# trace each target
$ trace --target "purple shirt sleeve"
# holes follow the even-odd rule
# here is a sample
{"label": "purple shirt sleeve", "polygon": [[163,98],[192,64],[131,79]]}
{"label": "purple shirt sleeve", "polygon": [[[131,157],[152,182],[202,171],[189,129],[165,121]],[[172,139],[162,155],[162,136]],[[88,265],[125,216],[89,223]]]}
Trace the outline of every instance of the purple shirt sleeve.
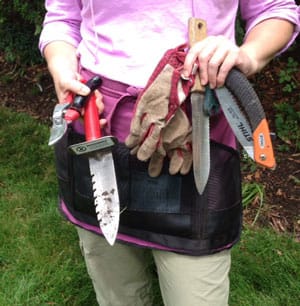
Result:
{"label": "purple shirt sleeve", "polygon": [[240,5],[241,16],[246,22],[246,36],[251,30],[256,25],[264,20],[272,18],[282,19],[287,20],[295,24],[295,27],[293,35],[289,42],[280,52],[280,53],[284,51],[291,45],[298,34],[300,29],[300,7],[295,5],[295,1],[277,0],[253,1],[245,0],[241,0]]}
{"label": "purple shirt sleeve", "polygon": [[81,40],[80,30],[81,22],[81,13],[82,5],[80,0],[70,0],[66,1],[56,0],[46,0],[45,5],[47,12],[45,16],[43,26],[43,30],[40,37],[39,43],[39,47],[42,53],[47,44],[53,41],[59,41],[59,40],[67,42],[77,47]]}

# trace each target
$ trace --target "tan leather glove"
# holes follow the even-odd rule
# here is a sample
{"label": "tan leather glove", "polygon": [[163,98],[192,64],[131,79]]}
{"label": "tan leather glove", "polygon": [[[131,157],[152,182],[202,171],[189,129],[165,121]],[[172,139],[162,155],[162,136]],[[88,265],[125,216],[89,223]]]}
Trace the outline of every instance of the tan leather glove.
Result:
{"label": "tan leather glove", "polygon": [[170,127],[170,133],[167,128],[166,135],[163,135],[163,143],[165,143],[166,150],[167,154],[170,159],[169,172],[173,175],[179,173],[185,175],[190,171],[192,164],[192,127],[190,122],[186,114],[181,107],[176,112],[173,123],[174,127]]}
{"label": "tan leather glove", "polygon": [[[130,133],[124,142],[131,150],[131,154],[137,154],[137,158],[142,161],[146,161],[153,155],[155,151],[159,151],[161,132],[172,117],[185,98],[193,84],[191,80],[182,80],[180,75],[186,53],[185,44],[174,49],[168,50],[159,63],[150,78],[145,88],[138,97],[130,129]],[[162,156],[163,149],[160,154]]]}
{"label": "tan leather glove", "polygon": [[141,96],[138,101],[134,116],[131,123],[130,133],[128,137],[126,138],[125,143],[128,147],[133,149],[131,153],[136,153],[139,160],[145,161],[151,156],[155,149],[160,136],[161,130],[165,125],[166,117],[168,113],[169,100],[171,88],[171,81],[174,69],[173,67],[167,64],[151,85],[148,88]]}
{"label": "tan leather glove", "polygon": [[176,111],[174,115],[162,131],[160,140],[158,145],[156,149],[150,158],[150,162],[148,170],[150,176],[155,177],[159,175],[163,166],[164,159],[167,154],[170,160],[169,169],[170,174],[175,175],[173,174],[179,173],[184,175],[188,173],[191,167],[192,163],[192,136],[191,138],[192,128],[190,122],[183,107],[179,107]]}

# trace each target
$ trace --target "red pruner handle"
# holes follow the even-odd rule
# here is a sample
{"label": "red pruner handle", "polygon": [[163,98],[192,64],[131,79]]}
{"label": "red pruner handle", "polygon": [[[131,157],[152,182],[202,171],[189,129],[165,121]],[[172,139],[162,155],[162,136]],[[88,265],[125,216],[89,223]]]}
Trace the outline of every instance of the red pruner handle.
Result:
{"label": "red pruner handle", "polygon": [[92,93],[90,97],[86,103],[84,107],[84,125],[85,131],[86,141],[90,141],[95,140],[101,138],[101,132],[99,118],[99,114],[98,109],[96,103],[96,97],[94,93]]}
{"label": "red pruner handle", "polygon": [[[73,107],[69,107],[66,111],[64,115],[64,117],[67,122],[72,122],[80,118],[80,112],[77,110],[71,108]],[[65,101],[65,102],[70,104],[70,106],[72,105],[74,98],[74,94],[70,92],[67,97]]]}

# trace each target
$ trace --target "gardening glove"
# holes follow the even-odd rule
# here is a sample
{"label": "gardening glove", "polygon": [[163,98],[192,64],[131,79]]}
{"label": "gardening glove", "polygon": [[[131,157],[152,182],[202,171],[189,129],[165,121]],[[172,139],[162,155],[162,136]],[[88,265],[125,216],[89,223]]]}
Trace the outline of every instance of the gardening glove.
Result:
{"label": "gardening glove", "polygon": [[166,131],[165,135],[163,135],[163,142],[165,146],[167,154],[170,160],[169,171],[171,175],[178,173],[185,175],[190,171],[192,164],[192,127],[190,121],[185,112],[181,107],[177,111],[173,121]]}
{"label": "gardening glove", "polygon": [[149,162],[148,172],[150,176],[155,177],[159,175],[163,166],[164,159],[167,154],[170,159],[169,170],[169,174],[173,175],[177,173],[186,174],[188,173],[191,167],[192,163],[192,151],[191,138],[192,128],[189,120],[183,107],[179,107],[176,111],[174,115],[169,121],[165,127],[162,131],[160,140],[156,149],[152,155]]}
{"label": "gardening glove", "polygon": [[180,147],[173,149],[168,152],[168,155],[170,159],[170,163],[169,170],[170,174],[173,175],[177,173],[184,175],[188,174],[191,168],[193,160],[192,157],[192,137],[190,132],[185,139]]}
{"label": "gardening glove", "polygon": [[[161,144],[159,144],[161,132],[184,99],[182,99],[181,94],[185,97],[194,83],[190,80],[182,80],[180,75],[186,53],[185,48],[185,44],[174,49],[168,50],[163,57],[152,74],[145,88],[138,97],[128,137],[126,138],[125,143],[131,150],[131,154],[137,154],[137,158],[142,161],[148,160]],[[180,87],[180,94],[177,88]]]}
{"label": "gardening glove", "polygon": [[150,160],[148,168],[148,172],[149,176],[153,177],[157,177],[160,174],[163,167],[165,156],[166,158],[166,152],[160,137],[160,140],[155,151],[153,153],[150,158]]}

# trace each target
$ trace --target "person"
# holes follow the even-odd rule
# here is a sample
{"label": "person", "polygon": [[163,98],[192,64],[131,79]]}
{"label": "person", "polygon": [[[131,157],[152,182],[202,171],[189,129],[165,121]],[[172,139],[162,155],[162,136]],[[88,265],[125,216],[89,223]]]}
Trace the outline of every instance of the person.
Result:
{"label": "person", "polygon": [[[67,146],[84,140],[81,120],[71,123],[66,134],[55,148],[61,212],[76,226],[88,272],[91,277],[99,306],[153,305],[149,265],[149,256],[154,259],[163,301],[167,306],[227,305],[229,297],[229,275],[231,260],[230,250],[239,240],[242,222],[239,160],[234,136],[222,112],[211,117],[210,124],[211,146],[211,173],[204,193],[200,196],[196,190],[191,169],[187,174],[175,173],[169,175],[168,160],[165,156],[162,172],[155,176],[148,175],[148,160],[141,162],[125,143],[131,133],[131,123],[135,113],[135,106],[156,66],[167,51],[188,42],[188,21],[190,17],[202,18],[207,24],[207,37],[187,49],[180,72],[184,80],[192,75],[194,64],[198,64],[201,84],[212,89],[223,86],[229,72],[234,66],[247,76],[258,73],[277,55],[286,50],[292,43],[299,31],[299,8],[293,0],[259,1],[238,0],[222,1],[151,1],[115,1],[45,0],[46,13],[40,38],[39,47],[47,62],[54,84],[59,103],[65,102],[69,93],[88,95],[91,91],[79,80],[101,75],[102,84],[96,92],[102,127],[105,134],[117,136],[119,144],[113,152],[119,191],[121,209],[119,230],[116,243],[111,247],[102,236],[96,217],[90,180],[87,158],[68,154]],[[235,42],[235,22],[239,12],[245,23],[245,37],[240,47]]]}

